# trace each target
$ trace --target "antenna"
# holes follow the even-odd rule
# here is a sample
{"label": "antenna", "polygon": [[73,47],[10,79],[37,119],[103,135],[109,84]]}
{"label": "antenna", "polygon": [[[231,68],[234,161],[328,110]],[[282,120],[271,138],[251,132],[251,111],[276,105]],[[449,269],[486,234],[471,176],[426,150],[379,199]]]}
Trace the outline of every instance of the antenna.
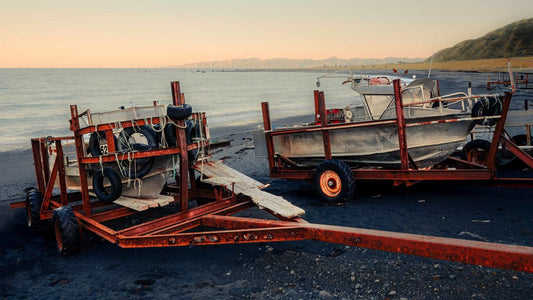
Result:
{"label": "antenna", "polygon": [[433,54],[431,57],[429,70],[428,73],[428,78],[430,78],[432,66],[433,58]]}

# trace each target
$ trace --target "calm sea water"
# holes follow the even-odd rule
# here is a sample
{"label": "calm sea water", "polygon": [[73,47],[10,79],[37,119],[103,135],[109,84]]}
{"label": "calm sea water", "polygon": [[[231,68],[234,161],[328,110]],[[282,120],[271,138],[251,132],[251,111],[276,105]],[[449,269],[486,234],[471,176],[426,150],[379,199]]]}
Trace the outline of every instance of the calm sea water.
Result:
{"label": "calm sea water", "polygon": [[[207,70],[202,71],[171,69],[0,69],[0,151],[30,147],[29,139],[37,137],[70,135],[68,120],[70,116],[69,104],[77,104],[79,112],[89,108],[92,113],[117,109],[121,106],[140,106],[151,105],[154,99],[163,104],[171,102],[170,81],[179,81],[187,103],[192,105],[194,111],[203,111],[207,113],[209,126],[213,129],[223,127],[249,125],[251,130],[262,121],[260,103],[264,101],[269,101],[272,119],[313,114],[313,91],[316,87],[316,77],[324,73],[316,72],[278,71],[272,72],[259,71],[255,72],[226,72]],[[441,90],[445,93],[466,90],[468,80],[472,83],[477,92],[485,92],[486,74],[472,73],[433,72],[432,76],[441,80]],[[322,79],[320,89],[325,91],[327,107],[361,104],[349,87],[339,84],[343,79]],[[417,76],[427,76],[422,72],[417,72]]]}

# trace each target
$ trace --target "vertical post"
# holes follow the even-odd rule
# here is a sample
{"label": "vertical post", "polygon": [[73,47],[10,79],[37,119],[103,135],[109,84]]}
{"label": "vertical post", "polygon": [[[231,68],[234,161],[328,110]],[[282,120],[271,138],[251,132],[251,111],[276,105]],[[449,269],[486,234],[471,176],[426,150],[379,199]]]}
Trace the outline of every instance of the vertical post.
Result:
{"label": "vertical post", "polygon": [[50,173],[49,158],[47,150],[47,144],[46,146],[47,141],[45,139],[44,143],[41,139],[40,141],[41,146],[40,148],[41,152],[42,166],[43,164],[44,179],[45,185],[48,181],[49,182],[50,177]]}
{"label": "vertical post", "polygon": [[326,107],[325,103],[324,92],[319,92],[318,95],[318,104],[320,116],[321,128],[322,126],[323,141],[325,157],[325,159],[331,159],[332,157],[330,139],[329,134],[329,130],[326,128],[328,120],[327,119]]}
{"label": "vertical post", "polygon": [[314,90],[314,96],[315,114],[315,122],[317,122],[320,120],[320,116],[319,99],[319,92],[318,90]]}
{"label": "vertical post", "polygon": [[[189,167],[188,156],[185,126],[185,120],[175,120],[176,124],[176,132],[177,146],[179,149],[180,165],[180,172],[179,185],[180,197],[181,213],[188,211],[188,174]],[[180,90],[180,85],[178,81],[173,81],[175,82],[171,82],[171,86],[173,102],[174,106],[179,106],[183,105],[183,98],[182,94]]]}
{"label": "vertical post", "polygon": [[65,172],[64,159],[62,147],[61,142],[61,140],[55,140],[57,155],[57,160],[59,176],[60,186],[60,192],[61,202],[64,206],[68,205],[68,198],[66,185]]}
{"label": "vertical post", "polygon": [[44,194],[45,190],[45,183],[43,173],[43,168],[41,156],[41,152],[40,148],[42,147],[40,140],[37,139],[33,140],[33,138],[31,142],[32,146],[32,149],[36,178],[38,186],[38,190],[42,193]]}
{"label": "vertical post", "polygon": [[502,109],[501,115],[496,124],[493,136],[493,140],[492,140],[487,159],[487,169],[494,174],[496,167],[496,163],[495,159],[496,157],[496,153],[498,150],[498,146],[502,135],[504,131],[504,127],[508,111],[510,104],[512,93],[506,92],[503,98]]}
{"label": "vertical post", "polygon": [[114,137],[113,130],[106,130],[105,133],[106,140],[108,153],[111,153],[116,152],[115,138]]}
{"label": "vertical post", "polygon": [[395,97],[396,115],[396,120],[398,132],[399,146],[400,151],[401,167],[402,170],[407,170],[409,167],[409,162],[407,148],[406,134],[405,129],[406,129],[405,122],[401,92],[400,80],[397,79],[393,81]]}
{"label": "vertical post", "polygon": [[265,137],[267,152],[269,167],[271,174],[274,168],[274,154],[273,139],[269,132],[272,129],[269,111],[269,103],[267,102],[262,102],[261,104],[263,120],[264,129],[265,133]]}
{"label": "vertical post", "polygon": [[79,134],[78,132],[80,128],[78,111],[76,105],[70,105],[71,115],[71,130],[74,134],[75,145],[79,171],[80,179],[81,192],[82,196],[83,208],[85,216],[90,217],[92,213],[91,214],[90,200],[88,192],[87,174],[86,165],[81,162],[81,159],[85,156],[83,146],[83,135]]}

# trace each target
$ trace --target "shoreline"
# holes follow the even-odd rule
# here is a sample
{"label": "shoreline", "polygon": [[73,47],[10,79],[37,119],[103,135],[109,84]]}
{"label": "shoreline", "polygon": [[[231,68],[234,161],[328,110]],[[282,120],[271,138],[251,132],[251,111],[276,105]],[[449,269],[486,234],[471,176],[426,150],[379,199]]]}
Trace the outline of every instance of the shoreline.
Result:
{"label": "shoreline", "polygon": [[[34,184],[35,179],[30,150],[23,153],[0,153],[0,168],[9,176],[1,177],[0,234],[5,238],[0,241],[0,272],[4,275],[0,280],[0,296],[4,299],[37,298],[46,299],[100,298],[163,299],[324,299],[328,298],[399,299],[475,298],[488,299],[525,299],[533,293],[533,274],[515,272],[334,244],[309,241],[194,247],[125,249],[84,231],[82,252],[64,259],[57,254],[52,229],[33,233],[25,227],[25,209],[9,209],[9,202],[24,199],[23,189]],[[311,185],[299,181],[276,180],[269,178],[267,160],[255,158],[250,132],[227,132],[221,137],[232,141],[230,146],[213,151],[213,160],[223,159],[227,165],[257,180],[270,184],[268,192],[282,197],[307,211],[303,217],[307,222],[315,223],[523,245],[532,245],[530,199],[533,195],[533,189],[485,187],[423,183],[407,188],[394,188],[382,183],[357,183],[356,199],[339,206],[324,205],[316,196]],[[245,217],[268,218],[266,213],[255,207],[236,215]]]}

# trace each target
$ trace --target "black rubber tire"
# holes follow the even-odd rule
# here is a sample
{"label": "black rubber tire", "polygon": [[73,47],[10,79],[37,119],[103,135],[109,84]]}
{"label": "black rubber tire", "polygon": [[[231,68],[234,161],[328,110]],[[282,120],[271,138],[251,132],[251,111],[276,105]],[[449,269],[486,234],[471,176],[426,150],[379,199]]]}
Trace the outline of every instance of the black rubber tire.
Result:
{"label": "black rubber tire", "polygon": [[59,208],[58,208],[53,211],[53,220],[56,238],[57,246],[58,251],[61,256],[68,256],[73,254],[79,251],[81,238],[78,222],[73,210],[71,206],[64,206]]}
{"label": "black rubber tire", "polygon": [[[122,192],[122,185],[120,177],[118,173],[112,169],[108,168],[104,168],[103,170],[98,170],[93,176],[93,188],[95,193],[99,199],[105,202],[111,202],[119,198]],[[111,184],[110,191],[106,190],[103,183],[105,177],[107,178]]]}
{"label": "black rubber tire", "polygon": [[[488,98],[488,101],[480,100],[475,103],[472,109],[472,114],[471,112],[472,117],[495,116],[501,114],[502,107],[501,100],[493,98]],[[476,124],[492,126],[496,124],[497,119],[489,119],[487,120],[476,120],[475,122]]]}
{"label": "black rubber tire", "polygon": [[[136,129],[132,127],[125,128],[120,134],[118,150],[121,152],[138,151],[145,151],[157,148],[159,142],[157,139],[156,134],[149,126],[141,126]],[[151,169],[153,162],[153,157],[149,157],[147,158],[138,159],[131,163],[133,168],[130,171],[130,162],[126,160],[122,160],[122,165],[126,168],[127,172],[126,176],[127,176],[131,179],[140,178],[146,175]],[[146,144],[138,143],[130,143],[129,139],[134,133],[139,133],[146,138]]]}
{"label": "black rubber tire", "polygon": [[527,144],[527,135],[525,134],[520,134],[512,137],[511,140],[518,146],[526,146]]}
{"label": "black rubber tire", "polygon": [[[463,158],[470,163],[474,163],[487,166],[487,157],[491,146],[491,142],[481,139],[476,139],[467,143],[463,148]],[[496,157],[496,164],[499,165],[501,158],[501,153],[497,152]]]}
{"label": "black rubber tire", "polygon": [[165,140],[168,147],[176,147],[177,143],[176,133],[175,129],[175,126],[176,125],[168,123],[170,124],[165,125],[164,132]]}
{"label": "black rubber tire", "polygon": [[[100,141],[102,138],[105,139],[105,131],[98,131],[92,133],[89,139],[89,142],[87,152],[91,154],[94,157],[98,157],[104,154],[101,147]],[[115,145],[117,145],[117,141],[115,137],[114,138]]]}
{"label": "black rubber tire", "polygon": [[350,201],[353,197],[355,192],[356,183],[350,168],[347,164],[341,161],[332,159],[333,160],[326,160],[319,164],[315,170],[313,181],[316,190],[323,202],[330,203],[338,203]]}
{"label": "black rubber tire", "polygon": [[138,127],[128,127],[121,131],[117,148],[119,152],[127,152],[132,150],[133,145],[138,144],[142,144],[137,142],[131,144],[129,140],[133,134],[138,133],[142,134],[146,139],[146,145],[148,150],[157,148],[158,143],[155,131],[150,128],[151,127],[145,126]]}
{"label": "black rubber tire", "polygon": [[40,212],[43,200],[43,194],[34,187],[25,189],[26,195],[26,206],[27,224],[28,228],[34,230],[39,228],[42,222],[40,218]]}
{"label": "black rubber tire", "polygon": [[188,104],[183,104],[182,106],[178,106],[170,105],[167,106],[167,116],[171,118],[172,119],[179,120],[183,120],[191,116],[192,112],[192,107]]}
{"label": "black rubber tire", "polygon": [[[153,157],[142,158],[136,159],[132,162],[130,167],[130,162],[127,160],[123,160],[121,164],[125,169],[127,177],[131,179],[140,178],[144,177],[151,170],[153,163]],[[134,144],[133,147],[134,150],[143,151],[150,150],[147,145],[141,144]]]}

